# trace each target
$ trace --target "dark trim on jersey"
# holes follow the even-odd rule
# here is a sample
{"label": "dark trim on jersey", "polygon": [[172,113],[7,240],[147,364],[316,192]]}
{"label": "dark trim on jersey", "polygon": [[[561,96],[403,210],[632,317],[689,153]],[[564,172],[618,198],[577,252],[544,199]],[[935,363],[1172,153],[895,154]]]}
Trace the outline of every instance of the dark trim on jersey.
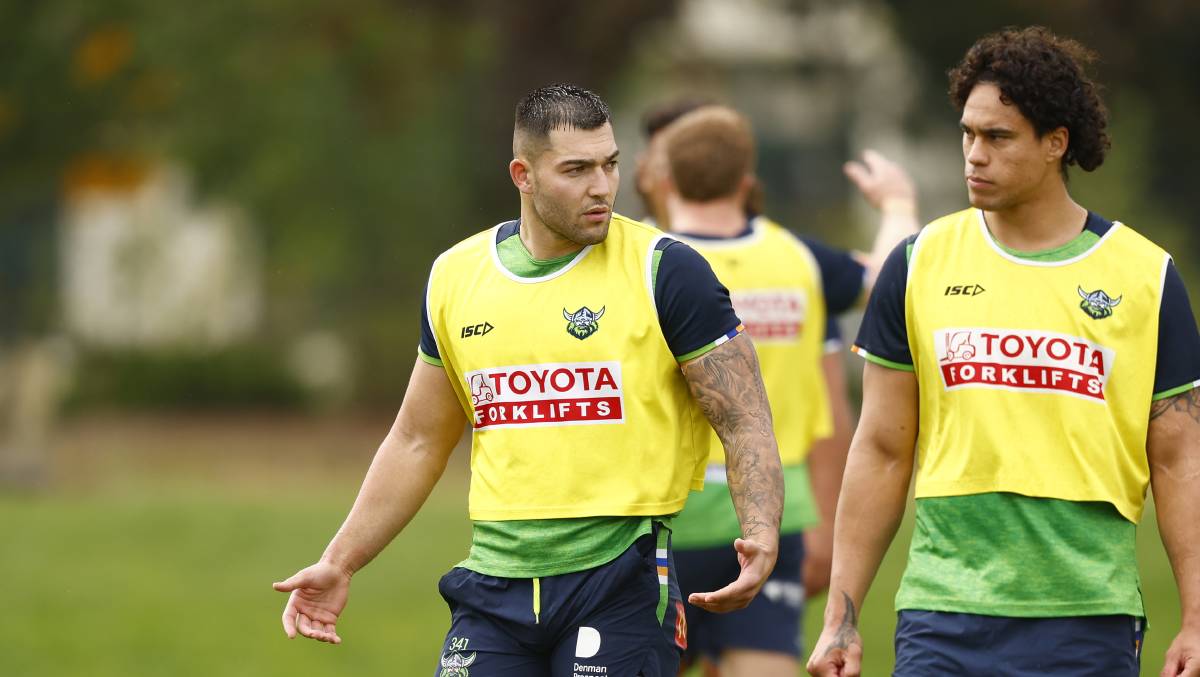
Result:
{"label": "dark trim on jersey", "polygon": [[1096,213],[1088,210],[1084,226],[1084,230],[1090,231],[1094,233],[1098,236],[1103,237],[1113,227],[1113,223]]}
{"label": "dark trim on jersey", "polygon": [[826,319],[826,327],[824,340],[827,345],[830,342],[836,342],[840,349],[843,337],[836,315],[827,312]]}
{"label": "dark trim on jersey", "polygon": [[[715,347],[741,324],[734,311],[727,290],[716,277],[707,261],[689,246],[671,238],[663,238],[655,246],[660,258],[655,283],[655,301],[661,329],[673,356],[703,354],[705,347]],[[422,302],[419,354],[428,364],[440,364],[441,358],[429,321],[427,302],[428,284]],[[497,228],[497,243],[519,232],[519,221],[510,221]]]}
{"label": "dark trim on jersey", "polygon": [[913,369],[913,361],[908,340],[905,313],[905,299],[908,273],[909,253],[918,235],[914,234],[904,239],[891,251],[881,269],[869,298],[860,329],[854,344],[855,351],[866,359],[893,368]]}
{"label": "dark trim on jersey", "polygon": [[796,236],[808,248],[817,262],[821,275],[827,315],[831,317],[842,315],[856,305],[863,292],[866,272],[866,268],[847,251],[835,248],[813,238],[805,236]]}
{"label": "dark trim on jersey", "polygon": [[682,242],[665,237],[656,247],[661,253],[655,284],[655,301],[663,334],[673,355],[696,357],[698,351],[719,341],[741,324],[734,311],[728,290],[717,278],[708,261],[693,248]]}
{"label": "dark trim on jersey", "polygon": [[495,242],[498,244],[511,237],[519,234],[520,220],[516,219],[502,224],[497,228],[497,233]]}
{"label": "dark trim on jersey", "polygon": [[435,366],[442,366],[441,356],[432,330],[428,315],[428,280],[422,296],[420,338],[418,350],[419,357],[424,361]]}
{"label": "dark trim on jersey", "polygon": [[1155,369],[1154,392],[1156,398],[1168,397],[1187,390],[1186,386],[1196,387],[1200,379],[1200,336],[1185,285],[1173,262],[1169,261],[1165,273],[1159,320],[1158,355]]}

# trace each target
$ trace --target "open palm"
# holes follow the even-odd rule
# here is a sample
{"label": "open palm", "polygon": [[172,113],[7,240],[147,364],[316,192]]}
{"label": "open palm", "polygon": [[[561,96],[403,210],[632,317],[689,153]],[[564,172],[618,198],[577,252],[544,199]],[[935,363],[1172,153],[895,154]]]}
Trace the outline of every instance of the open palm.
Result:
{"label": "open palm", "polygon": [[347,602],[351,577],[344,571],[327,562],[319,562],[300,571],[285,581],[273,583],[273,589],[290,594],[283,613],[282,621],[285,632],[290,639],[298,634],[320,641],[338,644],[342,641],[336,631],[336,623]]}

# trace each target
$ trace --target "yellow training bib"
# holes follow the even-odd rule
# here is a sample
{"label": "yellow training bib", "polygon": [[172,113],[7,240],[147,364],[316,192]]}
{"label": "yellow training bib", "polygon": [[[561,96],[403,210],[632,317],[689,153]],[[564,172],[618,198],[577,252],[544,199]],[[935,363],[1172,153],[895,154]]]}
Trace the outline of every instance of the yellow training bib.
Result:
{"label": "yellow training bib", "polygon": [[1140,518],[1149,477],[1146,440],[1156,361],[1158,325],[1164,275],[1169,257],[1162,249],[1118,222],[1090,250],[1061,263],[1023,260],[1003,251],[991,238],[980,210],[966,210],[937,220],[924,229],[912,250],[906,294],[907,330],[920,390],[916,497],[1003,492],[1076,501],[1106,501],[1135,524]]}
{"label": "yellow training bib", "polygon": [[[774,427],[782,462],[786,465],[801,464],[807,456],[813,441],[833,434],[827,387],[821,369],[826,323],[826,312],[819,268],[810,251],[802,242],[778,224],[759,216],[751,224],[751,233],[726,241],[675,235],[703,255],[730,293],[735,310],[754,342],[774,420]],[[724,464],[724,449],[714,430],[709,436],[709,463]]]}
{"label": "yellow training bib", "polygon": [[444,253],[433,265],[427,301],[429,319],[445,370],[473,426],[469,512],[473,521],[671,514],[683,508],[689,489],[702,487],[709,424],[692,399],[681,371],[660,329],[652,284],[656,245],[663,233],[615,214],[606,241],[584,249],[566,267],[541,278],[520,278],[503,267],[496,250],[497,228],[472,236]]}

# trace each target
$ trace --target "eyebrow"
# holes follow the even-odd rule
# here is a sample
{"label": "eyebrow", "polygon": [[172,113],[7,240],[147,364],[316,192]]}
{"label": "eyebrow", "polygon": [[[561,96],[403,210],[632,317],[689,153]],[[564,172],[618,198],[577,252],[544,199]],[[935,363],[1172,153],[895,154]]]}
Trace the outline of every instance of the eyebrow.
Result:
{"label": "eyebrow", "polygon": [[560,161],[557,165],[561,168],[586,167],[594,166],[597,164],[606,164],[615,160],[620,153],[619,148],[601,162],[603,163],[598,163],[594,160],[589,158],[571,158]]}
{"label": "eyebrow", "polygon": [[960,120],[959,126],[962,131],[967,132],[973,132],[989,136],[1012,136],[1016,134],[1015,130],[1005,127],[985,127],[974,130],[971,126]]}

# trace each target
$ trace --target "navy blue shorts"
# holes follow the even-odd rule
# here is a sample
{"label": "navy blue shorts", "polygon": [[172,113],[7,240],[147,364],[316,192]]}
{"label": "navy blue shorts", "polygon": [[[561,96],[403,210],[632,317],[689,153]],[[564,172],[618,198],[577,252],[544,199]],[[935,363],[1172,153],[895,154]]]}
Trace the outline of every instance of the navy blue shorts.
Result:
{"label": "navy blue shorts", "polygon": [[894,677],[927,677],[931,675],[986,675],[1000,677],[1029,677],[1050,675],[1066,677],[1138,677],[1140,669],[1141,649],[1145,625],[1144,619],[1123,615],[1046,618],[1021,618],[911,610],[902,610],[899,614],[895,637],[896,660]]}
{"label": "navy blue shorts", "polygon": [[[686,646],[686,627],[681,616],[683,607],[670,553],[669,531],[656,523],[654,533],[643,535],[618,558],[607,564],[584,571],[537,579],[499,578],[456,567],[440,579],[439,590],[451,610],[452,619],[435,674],[439,677],[569,677],[601,674],[653,677],[675,677],[682,649]],[[541,608],[535,618],[535,587]]]}
{"label": "navy blue shorts", "polygon": [[[804,551],[803,534],[781,535],[778,559],[774,569],[767,582],[746,609],[720,614],[714,613],[685,604],[689,644],[686,655],[690,660],[702,656],[715,661],[727,649],[746,649],[782,653],[797,657],[801,655],[801,624],[804,596],[801,574]],[[719,547],[690,550],[679,549],[675,554],[678,567],[680,588],[685,600],[690,593],[715,591],[734,581],[741,571],[737,555],[731,544]]]}

